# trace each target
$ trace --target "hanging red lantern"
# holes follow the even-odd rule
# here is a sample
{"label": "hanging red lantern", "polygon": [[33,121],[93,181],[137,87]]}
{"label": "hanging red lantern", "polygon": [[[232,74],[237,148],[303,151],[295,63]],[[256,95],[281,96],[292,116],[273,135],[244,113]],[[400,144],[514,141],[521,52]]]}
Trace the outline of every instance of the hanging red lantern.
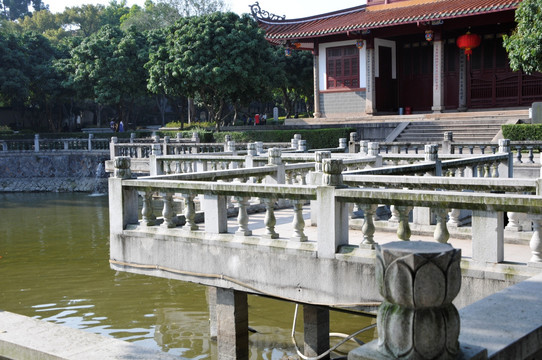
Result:
{"label": "hanging red lantern", "polygon": [[465,56],[466,54],[467,56],[467,60],[470,60],[470,56],[472,53],[472,49],[473,49],[479,46],[481,42],[481,38],[480,36],[476,34],[472,34],[468,31],[467,33],[458,37],[457,41],[457,45],[460,49],[464,49]]}

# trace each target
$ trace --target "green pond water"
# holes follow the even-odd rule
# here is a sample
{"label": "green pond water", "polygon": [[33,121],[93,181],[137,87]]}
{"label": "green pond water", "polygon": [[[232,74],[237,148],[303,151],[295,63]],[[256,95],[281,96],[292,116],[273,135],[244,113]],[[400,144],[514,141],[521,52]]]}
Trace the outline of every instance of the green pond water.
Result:
{"label": "green pond water", "polygon": [[[127,341],[191,359],[218,359],[216,341],[210,339],[205,286],[182,282],[112,271],[109,266],[108,216],[107,196],[92,196],[80,194],[29,193],[25,194],[0,194],[0,309]],[[250,335],[250,359],[284,359],[296,355],[290,337],[295,304],[256,296],[249,296],[249,324],[257,332]],[[331,331],[350,334],[372,323],[373,319],[331,311]],[[298,343],[303,343],[302,313],[297,320],[296,335]],[[372,330],[357,337],[363,341],[371,341],[376,331]],[[340,349],[344,352],[357,346],[350,342]],[[332,345],[338,340],[332,338]]]}

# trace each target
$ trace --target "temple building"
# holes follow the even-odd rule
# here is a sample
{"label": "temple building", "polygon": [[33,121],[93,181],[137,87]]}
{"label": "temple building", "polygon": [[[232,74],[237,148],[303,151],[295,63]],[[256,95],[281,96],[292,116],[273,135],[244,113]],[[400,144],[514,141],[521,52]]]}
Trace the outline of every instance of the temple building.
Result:
{"label": "temple building", "polygon": [[267,41],[284,47],[285,51],[310,50],[314,56],[315,117],[338,118],[395,113],[402,109],[405,113],[416,112],[464,111],[468,109],[484,109],[508,107],[528,107],[535,101],[542,101],[542,74],[537,73],[530,75],[510,69],[506,51],[503,46],[503,35],[511,33],[515,27],[514,15],[520,0],[367,0],[367,4],[351,8],[305,18],[289,20],[262,10],[257,3],[251,6],[252,13],[266,33]]}

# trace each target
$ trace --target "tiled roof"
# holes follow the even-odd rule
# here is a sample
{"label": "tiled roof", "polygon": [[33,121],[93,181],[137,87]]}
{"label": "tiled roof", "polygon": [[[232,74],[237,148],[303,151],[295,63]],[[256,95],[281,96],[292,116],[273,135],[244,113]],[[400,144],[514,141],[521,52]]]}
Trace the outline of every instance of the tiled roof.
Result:
{"label": "tiled roof", "polygon": [[515,10],[522,0],[410,0],[401,2],[392,3],[388,5],[360,6],[343,10],[302,19],[284,20],[257,19],[260,25],[266,32],[267,39],[274,42],[282,40],[310,38],[368,29],[413,23],[443,20],[453,18],[511,10]]}

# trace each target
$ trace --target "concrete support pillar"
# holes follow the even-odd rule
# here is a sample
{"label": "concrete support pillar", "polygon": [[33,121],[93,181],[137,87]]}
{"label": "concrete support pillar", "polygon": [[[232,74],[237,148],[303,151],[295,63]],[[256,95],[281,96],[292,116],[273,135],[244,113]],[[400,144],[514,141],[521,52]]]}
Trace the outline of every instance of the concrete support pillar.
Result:
{"label": "concrete support pillar", "polygon": [[373,41],[367,41],[366,56],[367,56],[366,67],[367,80],[366,87],[366,95],[365,112],[368,114],[373,114],[377,112],[375,108],[376,104],[375,91],[375,53]]}
{"label": "concrete support pillar", "polygon": [[[330,328],[329,311],[327,308],[323,308],[310,305],[303,305],[304,329],[304,355],[308,357],[315,357],[323,353],[329,349],[329,333]],[[321,358],[324,359],[329,359],[329,356]]]}
{"label": "concrete support pillar", "polygon": [[315,48],[313,58],[313,68],[314,90],[314,115],[313,113],[314,118],[319,118],[322,116],[320,108],[320,101],[319,78],[319,61],[318,44],[315,44]]}
{"label": "concrete support pillar", "polygon": [[248,343],[249,339],[248,328],[248,306],[246,293],[230,289],[217,288],[216,295],[217,336],[218,348],[218,355],[221,360],[241,360],[249,358],[249,348]]}
{"label": "concrete support pillar", "polygon": [[444,53],[444,45],[441,36],[440,32],[435,32],[435,39],[433,42],[433,104],[432,108],[433,112],[441,113],[444,108],[444,98],[443,75]]}
{"label": "concrete support pillar", "polygon": [[206,289],[206,295],[208,304],[209,312],[209,319],[210,335],[211,339],[216,340],[218,335],[217,307],[217,287],[207,286]]}
{"label": "concrete support pillar", "polygon": [[472,215],[472,259],[475,261],[495,263],[502,262],[504,259],[504,217],[502,212],[485,211],[473,210]]}

